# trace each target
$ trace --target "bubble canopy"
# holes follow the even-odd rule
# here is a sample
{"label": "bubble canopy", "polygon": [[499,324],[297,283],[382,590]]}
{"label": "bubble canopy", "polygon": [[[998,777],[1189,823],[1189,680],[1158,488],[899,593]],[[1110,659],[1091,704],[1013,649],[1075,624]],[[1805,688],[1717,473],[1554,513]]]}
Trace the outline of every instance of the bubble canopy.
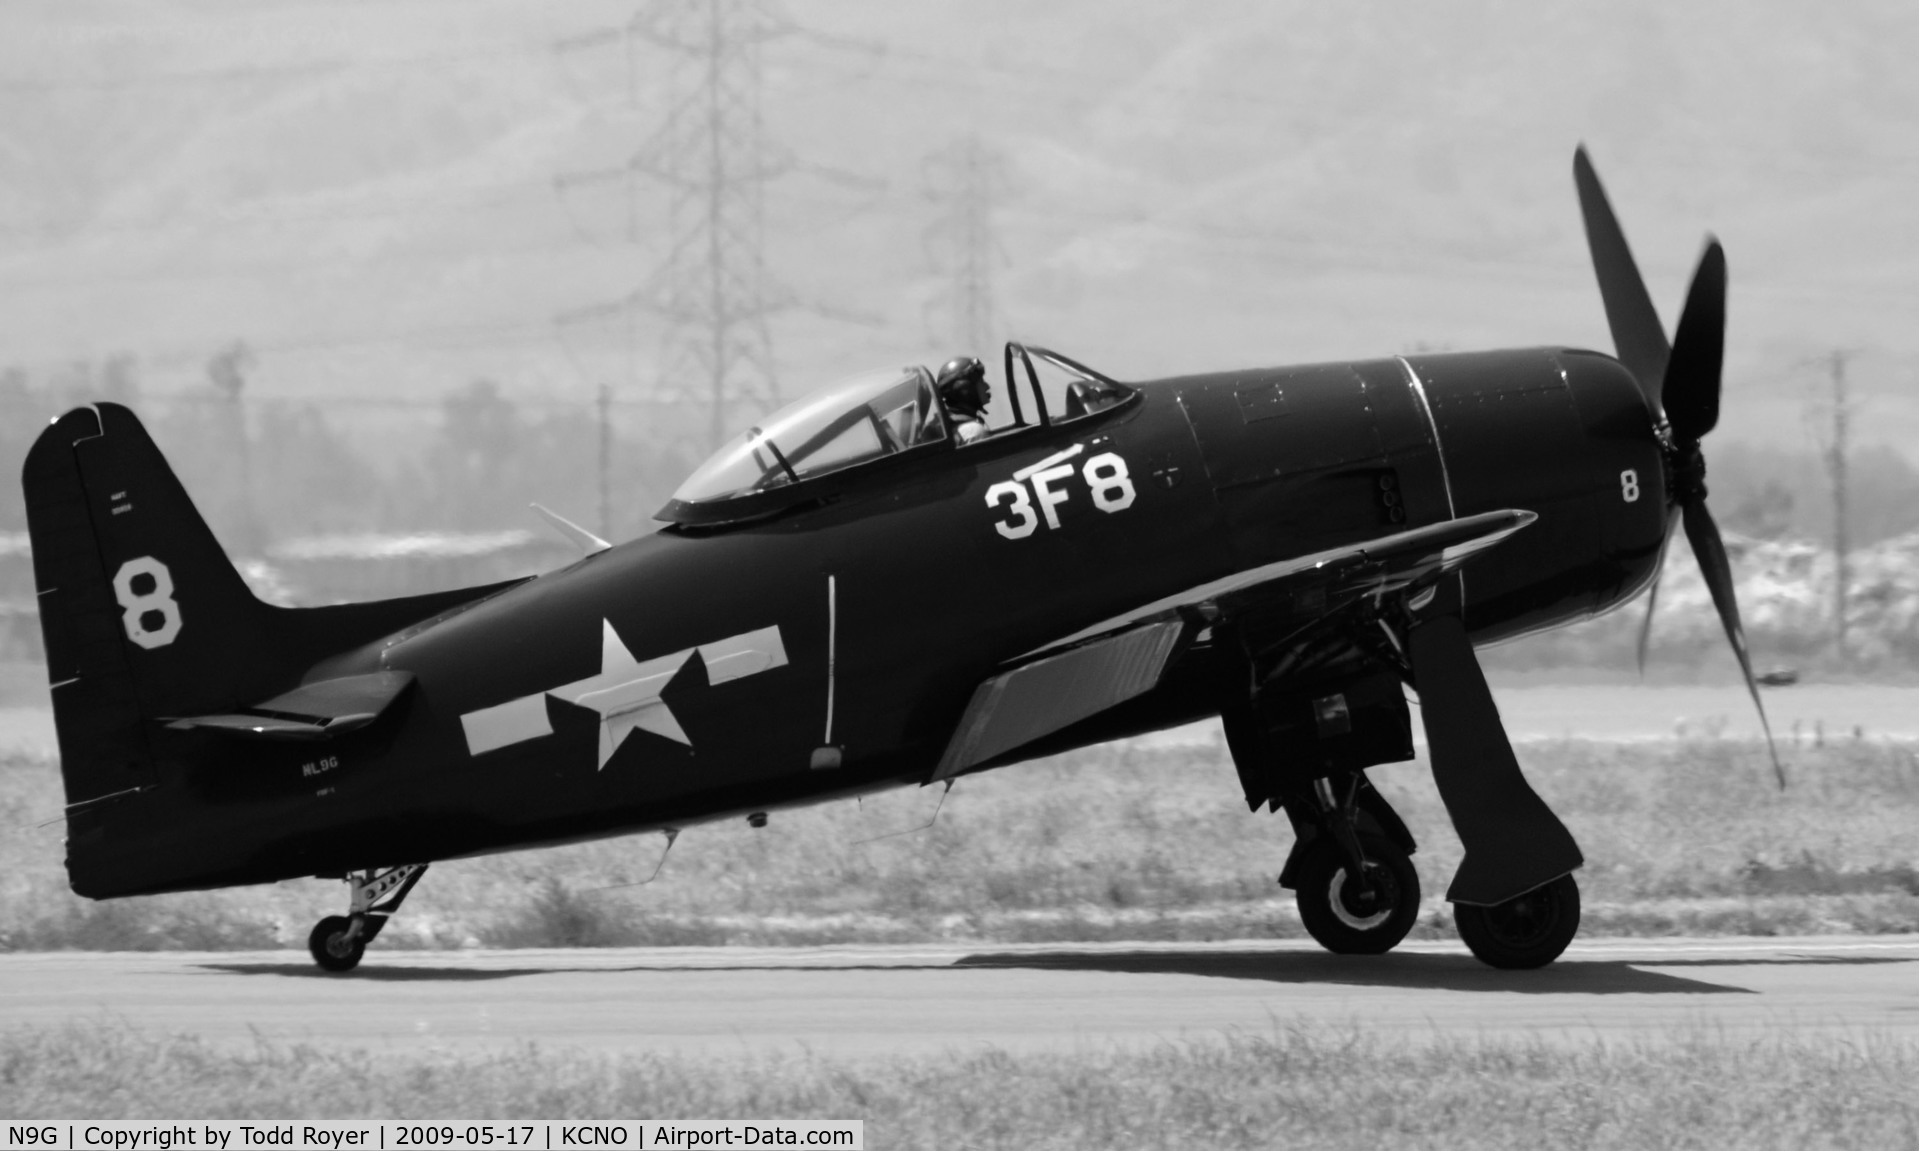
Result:
{"label": "bubble canopy", "polygon": [[668,506],[708,504],[769,491],[833,471],[946,440],[949,432],[928,371],[917,366],[864,373],[812,392],[751,427],[715,452],[680,485]]}
{"label": "bubble canopy", "polygon": [[[750,521],[829,494],[836,484],[816,485],[817,478],[894,459],[936,456],[960,443],[952,418],[939,399],[933,375],[922,366],[866,372],[813,391],[744,431],[709,457],[680,486],[656,517],[687,528],[717,527]],[[1005,392],[994,392],[984,414],[988,434],[973,436],[963,450],[988,452],[1053,427],[1062,427],[1130,405],[1139,391],[1044,348],[1008,343],[1005,350]]]}

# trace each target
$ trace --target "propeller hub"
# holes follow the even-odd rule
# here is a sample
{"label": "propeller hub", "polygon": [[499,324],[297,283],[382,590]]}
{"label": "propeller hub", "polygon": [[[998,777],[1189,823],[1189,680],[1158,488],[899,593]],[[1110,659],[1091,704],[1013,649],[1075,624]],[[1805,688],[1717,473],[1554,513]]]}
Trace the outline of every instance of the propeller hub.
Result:
{"label": "propeller hub", "polygon": [[1697,442],[1671,449],[1668,458],[1670,462],[1670,477],[1669,490],[1676,505],[1681,506],[1703,502],[1708,494],[1706,483],[1706,460]]}

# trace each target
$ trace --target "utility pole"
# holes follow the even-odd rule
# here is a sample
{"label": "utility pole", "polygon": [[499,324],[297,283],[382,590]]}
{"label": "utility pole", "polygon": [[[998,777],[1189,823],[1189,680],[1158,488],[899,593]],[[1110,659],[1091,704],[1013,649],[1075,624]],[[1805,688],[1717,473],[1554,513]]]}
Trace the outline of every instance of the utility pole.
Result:
{"label": "utility pole", "polygon": [[1832,392],[1832,427],[1825,460],[1832,488],[1833,510],[1833,545],[1835,556],[1835,585],[1834,598],[1836,655],[1842,667],[1848,662],[1847,602],[1849,579],[1849,556],[1847,500],[1847,457],[1849,426],[1849,402],[1846,391],[1846,363],[1850,353],[1835,349],[1828,358]]}
{"label": "utility pole", "polygon": [[1003,169],[996,155],[971,133],[951,149],[932,158],[927,169],[928,194],[943,210],[927,233],[929,259],[950,275],[944,293],[950,312],[949,336],[955,349],[983,356],[994,338],[993,262],[999,252],[992,217]]}
{"label": "utility pole", "polygon": [[598,505],[600,537],[609,541],[613,535],[610,489],[611,425],[610,419],[611,385],[602,379],[597,394]]}
{"label": "utility pole", "polygon": [[247,373],[254,361],[253,353],[244,341],[235,341],[212,356],[206,366],[208,378],[216,394],[224,400],[228,442],[235,448],[238,475],[237,493],[234,502],[237,508],[241,545],[247,554],[259,555],[265,544],[254,502],[253,468],[251,460],[250,439],[244,394]]}
{"label": "utility pole", "polygon": [[764,186],[784,169],[765,139],[761,109],[761,46],[792,27],[763,0],[651,0],[617,33],[589,34],[558,45],[563,49],[617,41],[628,50],[630,100],[638,93],[639,42],[658,49],[662,121],[626,163],[612,171],[563,176],[557,182],[562,190],[587,180],[613,178],[627,181],[629,238],[638,238],[639,177],[645,177],[666,191],[666,253],[647,280],[621,303],[621,310],[650,312],[664,320],[661,351],[651,388],[638,379],[638,357],[629,349],[628,387],[703,407],[706,439],[712,448],[722,443],[739,409],[762,411],[778,403],[767,318],[774,305],[764,259]]}

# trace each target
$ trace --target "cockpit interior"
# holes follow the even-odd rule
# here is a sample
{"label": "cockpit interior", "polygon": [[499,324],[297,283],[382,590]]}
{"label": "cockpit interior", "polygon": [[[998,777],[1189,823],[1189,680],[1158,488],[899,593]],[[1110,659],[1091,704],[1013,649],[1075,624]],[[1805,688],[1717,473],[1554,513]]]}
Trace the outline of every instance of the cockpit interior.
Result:
{"label": "cockpit interior", "polygon": [[[883,458],[940,446],[952,451],[957,445],[950,414],[943,409],[929,369],[915,365],[866,372],[817,389],[751,426],[715,452],[674,492],[673,505],[703,505],[766,492]],[[1072,422],[1124,404],[1136,391],[1049,350],[1008,343],[1004,360],[1008,385],[987,409],[989,438]]]}

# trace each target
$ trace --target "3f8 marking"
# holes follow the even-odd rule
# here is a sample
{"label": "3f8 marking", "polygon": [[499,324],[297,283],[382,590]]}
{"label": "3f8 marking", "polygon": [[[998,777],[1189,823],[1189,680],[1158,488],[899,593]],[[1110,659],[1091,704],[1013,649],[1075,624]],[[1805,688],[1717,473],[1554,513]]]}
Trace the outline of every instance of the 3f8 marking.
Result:
{"label": "3f8 marking", "polygon": [[[1036,531],[1043,516],[1048,531],[1059,529],[1058,507],[1071,499],[1072,489],[1059,486],[1076,472],[1069,459],[1083,449],[1081,444],[1017,472],[1015,479],[994,483],[986,492],[987,507],[1005,511],[1006,518],[994,521],[996,532],[1010,540],[1027,538]],[[1091,500],[1100,511],[1111,514],[1131,507],[1137,495],[1125,460],[1115,453],[1107,452],[1090,457],[1077,471],[1090,492]]]}

